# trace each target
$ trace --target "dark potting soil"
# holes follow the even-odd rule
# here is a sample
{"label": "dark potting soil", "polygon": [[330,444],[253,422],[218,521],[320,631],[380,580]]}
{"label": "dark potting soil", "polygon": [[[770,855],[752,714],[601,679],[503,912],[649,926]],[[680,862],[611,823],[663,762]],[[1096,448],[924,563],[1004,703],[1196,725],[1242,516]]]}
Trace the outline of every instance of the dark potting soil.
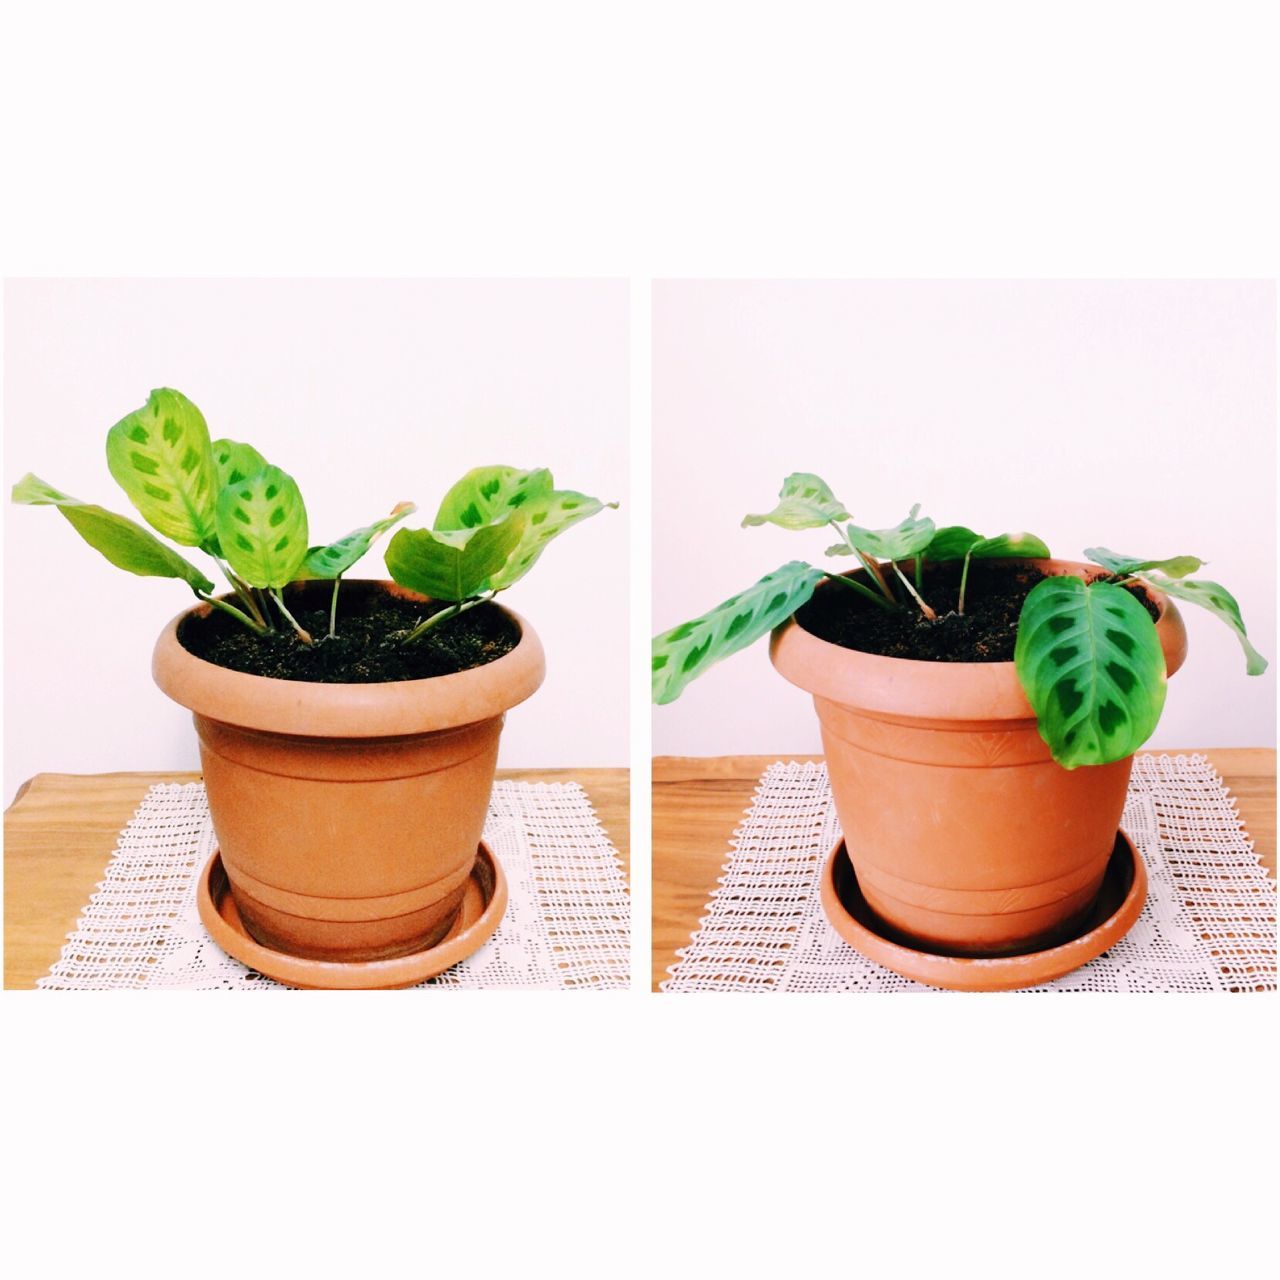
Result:
{"label": "dark potting soil", "polygon": [[[886,656],[939,662],[998,662],[1013,661],[1018,621],[1026,596],[1046,575],[1034,567],[1013,562],[971,561],[966,590],[964,616],[955,614],[962,561],[926,564],[921,595],[938,615],[937,622],[928,621],[891,570],[884,571],[904,609],[890,611],[837,584],[823,585],[795,615],[801,627],[822,639],[852,650]],[[1156,620],[1159,611],[1140,586],[1126,587]],[[1116,581],[1115,575],[1101,574],[1097,580]]]}
{"label": "dark potting soil", "polygon": [[285,601],[298,622],[314,639],[313,647],[302,642],[287,624],[275,633],[261,638],[223,611],[213,609],[208,616],[188,618],[178,630],[179,640],[188,651],[205,660],[233,670],[278,679],[331,683],[376,683],[427,678],[459,672],[490,663],[514,649],[521,637],[518,625],[494,605],[482,604],[440,624],[409,645],[402,643],[409,630],[443,606],[407,600],[353,582],[340,588],[335,638],[328,638],[330,587],[308,591],[305,598],[286,590]]}

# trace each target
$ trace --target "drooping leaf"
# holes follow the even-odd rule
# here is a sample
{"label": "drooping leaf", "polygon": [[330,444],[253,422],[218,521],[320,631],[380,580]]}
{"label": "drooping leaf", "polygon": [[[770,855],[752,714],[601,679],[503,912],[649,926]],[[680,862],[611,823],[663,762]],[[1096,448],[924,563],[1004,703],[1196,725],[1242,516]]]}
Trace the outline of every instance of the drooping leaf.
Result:
{"label": "drooping leaf", "polygon": [[125,517],[95,505],[84,503],[56,489],[29,473],[13,487],[12,496],[14,502],[32,505],[55,505],[85,541],[115,566],[141,576],[169,577],[184,580],[198,593],[212,593],[216,587],[201,571],[141,526]]}
{"label": "drooping leaf", "polygon": [[1238,603],[1229,591],[1217,583],[1209,580],[1188,580],[1178,581],[1144,574],[1141,579],[1155,589],[1182,600],[1199,605],[1217,616],[1234,631],[1246,656],[1248,675],[1260,675],[1267,669],[1268,662],[1253,646],[1249,640]]}
{"label": "drooping leaf", "polygon": [[980,540],[971,548],[970,554],[975,558],[1019,558],[1042,559],[1051,557],[1051,553],[1047,545],[1036,536],[1025,532],[998,535]]}
{"label": "drooping leaf", "polygon": [[836,521],[849,519],[849,514],[827,484],[819,477],[810,473],[793,473],[786,478],[779,493],[779,502],[771,512],[764,514],[748,514],[741,522],[742,527],[757,526],[770,523],[789,530],[800,530],[819,527]]}
{"label": "drooping leaf", "polygon": [[963,558],[975,544],[983,541],[981,535],[964,526],[946,526],[937,529],[929,543],[922,552],[925,559],[933,561],[949,561]]}
{"label": "drooping leaf", "polygon": [[278,467],[269,466],[236,484],[227,486],[219,494],[216,509],[216,533],[226,559],[237,575],[250,585],[259,588],[279,588],[293,581],[307,554],[308,525],[305,506],[296,482]]}
{"label": "drooping leaf", "polygon": [[1052,576],[1035,585],[1023,604],[1015,649],[1015,666],[1022,687],[1036,715],[1040,734],[1057,761],[1066,768],[1112,762],[1134,753],[1154,731],[1164,704],[1166,685],[1165,660],[1151,615],[1129,592],[1107,582],[1088,585],[1075,576]]}
{"label": "drooping leaf", "polygon": [[[906,518],[898,525],[890,529],[870,530],[849,523],[846,528],[849,539],[857,549],[867,556],[885,560],[900,560],[913,557],[930,544],[935,532],[934,522],[928,518],[918,519],[919,504],[915,504]],[[827,554],[836,553],[833,547]]]}
{"label": "drooping leaf", "polygon": [[146,521],[157,531],[183,545],[201,546],[214,535],[218,480],[208,430],[200,410],[182,394],[166,387],[152,391],[145,406],[127,415],[108,431],[106,450],[109,470]]}
{"label": "drooping leaf", "polygon": [[815,586],[827,575],[802,561],[792,561],[767,575],[747,590],[729,599],[708,613],[665,632],[654,639],[652,658],[652,689],[654,702],[665,705],[678,697],[688,683],[718,661],[746,647],[786,619],[811,598]]}
{"label": "drooping leaf", "polygon": [[1164,560],[1141,560],[1115,553],[1103,547],[1085,548],[1085,557],[1118,575],[1127,576],[1149,570],[1157,570],[1173,578],[1181,579],[1198,570],[1205,563],[1195,556],[1179,556]]}
{"label": "drooping leaf", "polygon": [[618,508],[618,502],[604,503],[597,499],[574,491],[550,490],[530,497],[518,510],[525,520],[522,537],[504,565],[492,576],[490,585],[495,591],[508,588],[525,575],[538,559],[550,541],[569,528],[607,508]]}
{"label": "drooping leaf", "polygon": [[296,580],[309,579],[332,580],[343,575],[370,550],[375,541],[402,519],[416,510],[415,503],[401,502],[385,517],[368,526],[356,530],[328,545],[310,548],[302,565],[296,575]]}
{"label": "drooping leaf", "polygon": [[392,577],[399,584],[439,601],[458,602],[478,595],[489,588],[491,576],[504,566],[520,541],[526,525],[525,513],[517,510],[498,522],[465,530],[400,530],[389,541],[384,560]]}
{"label": "drooping leaf", "polygon": [[219,491],[228,484],[241,482],[269,466],[266,459],[251,445],[224,438],[213,442],[211,447],[217,472]]}
{"label": "drooping leaf", "polygon": [[468,472],[450,488],[442,501],[433,526],[436,530],[469,529],[496,522],[534,498],[548,493],[554,488],[551,472],[544,468],[525,471],[507,466],[495,465],[476,468]]}

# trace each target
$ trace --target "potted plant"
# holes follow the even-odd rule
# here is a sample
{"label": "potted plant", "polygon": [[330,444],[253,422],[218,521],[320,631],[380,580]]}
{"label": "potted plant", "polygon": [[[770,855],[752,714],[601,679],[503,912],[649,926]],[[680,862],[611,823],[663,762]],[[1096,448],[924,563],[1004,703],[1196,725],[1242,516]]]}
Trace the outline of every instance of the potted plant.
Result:
{"label": "potted plant", "polygon": [[[1091,547],[1084,561],[1055,560],[1042,540],[1026,532],[985,537],[964,526],[937,527],[916,508],[893,529],[863,529],[819,477],[799,472],[786,478],[775,510],[743,519],[744,526],[769,523],[795,531],[830,526],[839,539],[826,552],[856,562],[852,573],[792,561],[706,614],[655,637],[652,660],[654,701],[668,703],[712,664],[772,631],[771,658],[780,674],[814,696],[835,803],[860,899],[883,939],[926,956],[991,957],[1040,953],[1078,934],[1096,906],[1114,850],[1134,752],[1155,730],[1168,679],[1185,657],[1185,629],[1171,597],[1205,607],[1234,628],[1254,675],[1267,666],[1249,642],[1236,600],[1218,583],[1190,578],[1202,562],[1191,555],[1152,561]],[[883,948],[874,957],[897,968]]]}
{"label": "potted plant", "polygon": [[447,491],[431,529],[398,529],[385,548],[389,580],[348,581],[347,574],[378,540],[417,509],[399,502],[388,515],[327,544],[310,545],[306,507],[295,480],[249,445],[211,437],[199,408],[177,390],[161,389],[107,432],[108,468],[147,523],[161,535],[210,556],[230,587],[220,595],[203,570],[133,520],[68,496],[30,473],[13,488],[14,502],[56,506],[82,537],[115,565],[136,574],[183,579],[201,602],[172,619],[154,647],[153,675],[163,692],[193,712],[212,821],[239,922],[257,947],[324,966],[367,965],[426,953],[454,927],[475,866],[505,712],[534,693],[544,677],[543,651],[530,624],[493,600],[527,573],[553,538],[606,505],[578,492],[556,489],[550,472],[491,465],[470,471]]}

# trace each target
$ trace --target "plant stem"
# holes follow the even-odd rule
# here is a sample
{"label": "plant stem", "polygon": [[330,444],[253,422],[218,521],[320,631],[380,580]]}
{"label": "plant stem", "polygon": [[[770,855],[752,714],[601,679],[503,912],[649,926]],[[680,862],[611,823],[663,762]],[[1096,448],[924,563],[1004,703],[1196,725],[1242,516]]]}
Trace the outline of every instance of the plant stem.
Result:
{"label": "plant stem", "polygon": [[231,569],[230,565],[214,555],[216,562],[241,601],[262,627],[267,630],[271,629],[266,614],[260,607],[254,596],[253,589]]}
{"label": "plant stem", "polygon": [[962,570],[962,574],[960,583],[957,613],[960,617],[964,615],[964,600],[971,555],[971,551],[966,553]]}
{"label": "plant stem", "polygon": [[421,623],[402,642],[407,644],[417,640],[428,630],[447,621],[476,606],[492,600],[496,592],[491,592],[486,596],[478,597],[457,603],[433,614]]}
{"label": "plant stem", "polygon": [[308,632],[302,628],[286,607],[280,589],[272,589],[271,594],[281,612],[292,626],[302,642],[309,646],[313,645],[314,641]]}
{"label": "plant stem", "polygon": [[891,561],[892,568],[903,583],[911,595],[916,601],[925,617],[930,621],[937,621],[937,614],[923,599],[895,561]]}
{"label": "plant stem", "polygon": [[341,580],[341,575],[335,577],[331,604],[328,636],[330,639],[335,638],[336,614],[339,587]]}
{"label": "plant stem", "polygon": [[234,617],[258,635],[268,635],[269,628],[264,624],[260,624],[236,607],[214,597],[197,592],[200,599]]}
{"label": "plant stem", "polygon": [[876,580],[885,598],[896,606],[897,602],[887,582],[877,561],[867,556],[857,548],[837,521],[833,520],[829,522],[856,557],[870,576]]}
{"label": "plant stem", "polygon": [[918,591],[923,591],[923,571],[924,561],[922,555],[917,554],[914,561],[914,571],[915,585]]}
{"label": "plant stem", "polygon": [[828,574],[828,580],[837,581],[859,593],[880,607],[890,611],[902,608],[896,601],[892,602],[888,601],[879,594],[856,581],[839,574]]}

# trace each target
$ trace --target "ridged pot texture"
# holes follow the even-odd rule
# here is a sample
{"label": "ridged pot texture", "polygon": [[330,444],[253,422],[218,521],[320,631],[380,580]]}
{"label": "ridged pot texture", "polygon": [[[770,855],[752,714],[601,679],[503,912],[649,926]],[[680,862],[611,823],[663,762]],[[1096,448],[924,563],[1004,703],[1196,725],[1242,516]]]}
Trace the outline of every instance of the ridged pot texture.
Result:
{"label": "ridged pot texture", "polygon": [[[264,945],[312,960],[359,961],[390,958],[430,947],[447,933],[457,915],[476,855],[494,778],[503,714],[538,689],[545,671],[542,647],[527,622],[507,610],[522,634],[515,649],[491,663],[452,675],[377,684],[333,684],[271,679],[233,671],[204,661],[184,648],[177,635],[185,618],[209,610],[204,604],[175,618],[162,633],[153,655],[153,676],[163,692],[193,712],[213,827],[236,905],[250,933]],[[421,599],[390,582],[349,582],[342,592],[386,590],[403,597]],[[314,582],[297,589],[330,592],[330,584]]]}
{"label": "ridged pot texture", "polygon": [[[861,892],[894,939],[949,955],[992,956],[1052,945],[1070,934],[1098,896],[1122,812],[1133,759],[1067,770],[1053,761],[1011,663],[953,663],[905,660],[852,651],[809,634],[793,617],[774,631],[770,654],[779,673],[814,697],[836,807]],[[1161,611],[1157,627],[1169,676],[1183,663],[1187,644],[1181,617],[1168,597],[1152,593]],[[1060,560],[1030,560],[1042,572],[1092,577],[1102,572],[1096,565]]]}

